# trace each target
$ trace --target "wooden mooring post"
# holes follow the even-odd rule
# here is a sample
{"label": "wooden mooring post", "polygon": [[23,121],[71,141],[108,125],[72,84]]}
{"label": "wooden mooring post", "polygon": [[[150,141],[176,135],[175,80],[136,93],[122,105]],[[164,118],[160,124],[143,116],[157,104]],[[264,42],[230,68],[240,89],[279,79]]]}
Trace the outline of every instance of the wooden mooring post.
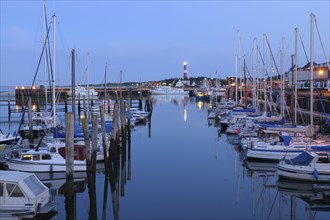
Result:
{"label": "wooden mooring post", "polygon": [[105,122],[104,115],[104,110],[103,106],[101,106],[99,107],[100,111],[101,124],[102,130],[102,140],[103,152],[104,160],[105,172],[108,173],[108,146],[106,136]]}
{"label": "wooden mooring post", "polygon": [[66,176],[72,178],[73,178],[73,174],[74,170],[73,166],[74,164],[74,143],[74,118],[74,114],[71,112],[67,112],[65,115],[65,132],[66,136],[65,140],[66,144]]}

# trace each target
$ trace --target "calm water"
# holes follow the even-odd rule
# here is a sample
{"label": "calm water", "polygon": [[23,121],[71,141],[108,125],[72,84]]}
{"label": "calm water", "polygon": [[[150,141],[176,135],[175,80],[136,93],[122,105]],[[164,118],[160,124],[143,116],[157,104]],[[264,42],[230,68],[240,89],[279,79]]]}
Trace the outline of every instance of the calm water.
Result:
{"label": "calm water", "polygon": [[[87,182],[83,179],[75,187],[75,202],[74,207],[76,219],[84,219],[93,218],[90,211],[96,211],[98,219],[113,219],[115,215],[120,219],[325,219],[330,220],[329,196],[325,201],[322,193],[318,193],[311,190],[312,184],[293,184],[285,182],[278,182],[274,171],[274,164],[248,163],[241,160],[235,146],[230,145],[231,139],[223,134],[219,135],[217,126],[207,120],[207,104],[201,103],[196,103],[194,98],[176,96],[171,97],[157,96],[153,98],[153,112],[150,124],[137,126],[132,130],[130,152],[127,148],[125,163],[117,162],[114,184],[110,187],[109,181],[105,181],[105,175],[101,168],[96,176],[96,208],[90,209],[90,196]],[[47,182],[52,188],[58,213],[53,219],[66,219],[64,188],[60,179],[58,182],[52,181]]]}

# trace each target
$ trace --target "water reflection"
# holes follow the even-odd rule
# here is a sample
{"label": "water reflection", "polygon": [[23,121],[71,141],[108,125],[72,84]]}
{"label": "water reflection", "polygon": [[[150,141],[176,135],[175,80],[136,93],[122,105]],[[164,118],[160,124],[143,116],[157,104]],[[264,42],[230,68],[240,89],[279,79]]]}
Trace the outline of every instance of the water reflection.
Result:
{"label": "water reflection", "polygon": [[[250,160],[245,160],[243,153],[237,150],[235,174],[236,173],[237,192],[236,193],[238,203],[244,203],[247,198],[240,195],[240,191],[242,190],[242,184],[251,186],[251,196],[250,201],[252,208],[251,212],[254,217],[260,216],[260,219],[329,219],[330,213],[330,189],[329,184],[314,183],[299,181],[292,181],[283,179],[279,179],[276,173],[278,164],[277,162],[258,161]],[[227,142],[231,144],[234,149],[236,146],[237,136],[230,136],[226,135]]]}

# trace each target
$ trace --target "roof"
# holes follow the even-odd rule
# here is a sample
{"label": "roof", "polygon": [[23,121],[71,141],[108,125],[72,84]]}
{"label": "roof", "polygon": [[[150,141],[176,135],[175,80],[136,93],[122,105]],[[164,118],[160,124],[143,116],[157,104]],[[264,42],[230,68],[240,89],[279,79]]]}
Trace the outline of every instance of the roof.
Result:
{"label": "roof", "polygon": [[33,173],[22,172],[18,171],[14,171],[0,170],[0,181],[7,181],[14,182],[18,182],[23,179],[29,176],[34,175]]}

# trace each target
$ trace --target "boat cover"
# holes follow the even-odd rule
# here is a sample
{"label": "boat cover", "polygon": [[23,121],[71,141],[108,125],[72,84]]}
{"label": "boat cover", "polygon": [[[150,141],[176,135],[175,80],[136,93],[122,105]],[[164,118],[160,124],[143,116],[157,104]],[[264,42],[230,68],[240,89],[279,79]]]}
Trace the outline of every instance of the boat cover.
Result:
{"label": "boat cover", "polygon": [[286,164],[298,165],[302,165],[305,166],[309,165],[312,160],[313,160],[313,156],[306,152],[302,152],[301,154],[294,158],[289,160],[285,160],[286,162]]}

